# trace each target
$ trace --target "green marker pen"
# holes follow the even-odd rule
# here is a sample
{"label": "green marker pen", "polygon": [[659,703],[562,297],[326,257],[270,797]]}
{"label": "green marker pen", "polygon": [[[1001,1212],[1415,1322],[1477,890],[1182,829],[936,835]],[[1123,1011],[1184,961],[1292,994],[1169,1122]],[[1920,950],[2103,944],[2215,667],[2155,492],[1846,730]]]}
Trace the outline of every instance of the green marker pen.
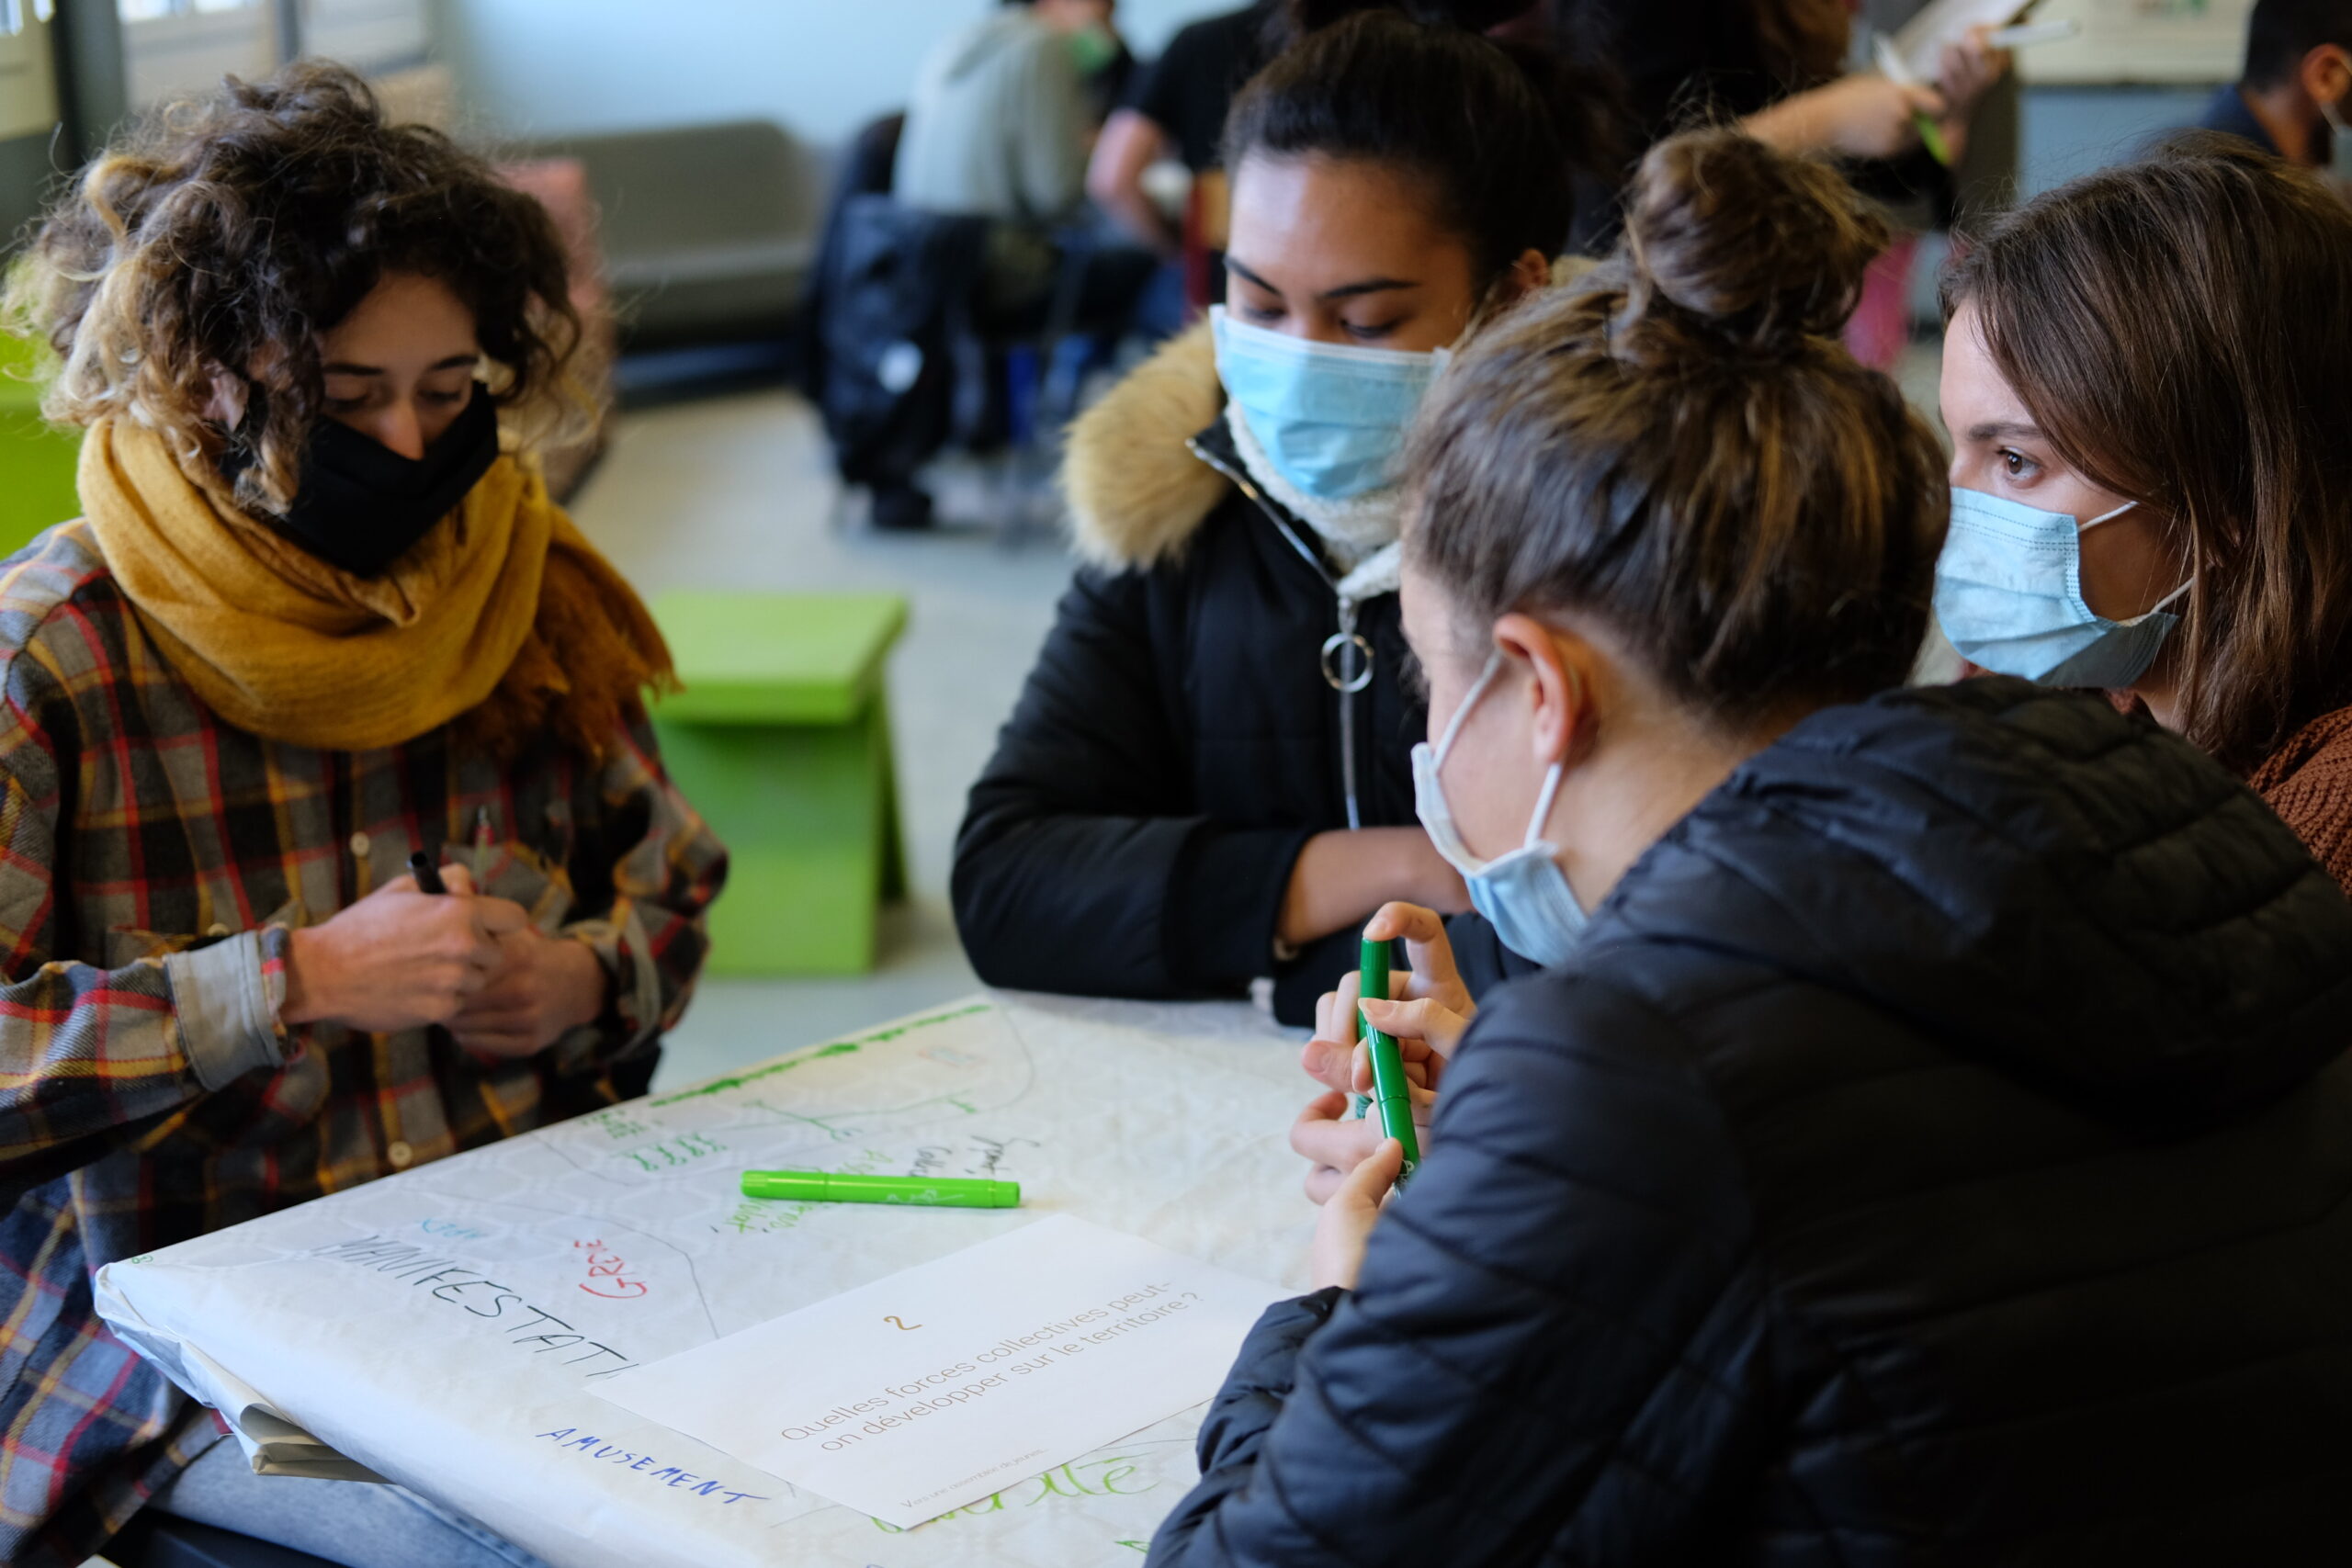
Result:
{"label": "green marker pen", "polygon": [[[1368,1046],[1373,1080],[1373,1102],[1376,1106],[1385,1136],[1396,1139],[1402,1145],[1404,1157],[1396,1185],[1401,1189],[1417,1168],[1420,1157],[1408,1080],[1397,1041],[1374,1027],[1359,1009],[1359,1021]],[[1391,945],[1386,941],[1363,940],[1360,951],[1360,998],[1388,998]]]}
{"label": "green marker pen", "polygon": [[1925,149],[1939,164],[1946,168],[1952,167],[1953,155],[1939,128],[1934,120],[1923,113],[1915,113],[1912,118],[1914,126]]}
{"label": "green marker pen", "polygon": [[740,1189],[745,1197],[773,1200],[985,1208],[1018,1207],[1021,1200],[1019,1182],[1008,1180],[839,1174],[815,1171],[751,1171],[742,1173]]}

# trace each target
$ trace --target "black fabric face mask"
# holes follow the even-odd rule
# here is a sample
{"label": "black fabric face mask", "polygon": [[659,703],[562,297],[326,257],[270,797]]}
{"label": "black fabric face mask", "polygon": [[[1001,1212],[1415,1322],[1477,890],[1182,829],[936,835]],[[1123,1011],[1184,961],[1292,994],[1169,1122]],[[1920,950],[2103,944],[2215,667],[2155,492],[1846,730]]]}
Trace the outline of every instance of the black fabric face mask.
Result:
{"label": "black fabric face mask", "polygon": [[[466,408],[419,460],[403,457],[371,438],[328,417],[318,418],[305,450],[299,491],[285,513],[263,518],[283,536],[330,565],[363,578],[377,578],[450,513],[488,471],[499,456],[496,404],[485,385],[475,382]],[[252,458],[234,450],[222,456],[220,469],[232,484]]]}

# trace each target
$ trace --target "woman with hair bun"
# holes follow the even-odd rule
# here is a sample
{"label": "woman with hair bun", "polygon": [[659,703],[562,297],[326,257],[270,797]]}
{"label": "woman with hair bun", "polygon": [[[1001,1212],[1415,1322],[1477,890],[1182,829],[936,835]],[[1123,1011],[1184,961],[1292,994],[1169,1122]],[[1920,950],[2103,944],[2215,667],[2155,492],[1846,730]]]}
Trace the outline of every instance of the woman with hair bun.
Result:
{"label": "woman with hair bun", "polygon": [[[1472,337],[1433,386],[1409,455],[1403,614],[1429,681],[1430,744],[1415,754],[1420,815],[1448,861],[1553,960],[1490,997],[1449,1064],[1422,1163],[1384,1208],[1403,1152],[1381,1144],[1323,1206],[1309,1295],[1268,1309],[1201,1429],[1202,1480],[1153,1542],[1158,1568],[1650,1563],[2180,1565],[2332,1562],[2352,1438],[2352,1076],[2341,1022],[2352,1002],[2352,906],[2252,793],[2190,745],[2095,699],[2002,679],[1900,690],[1923,633],[1946,510],[1939,444],[1886,377],[1860,368],[1833,338],[1883,232],[1834,173],[1720,130],[1669,139],[1643,164],[1621,253],[1579,286],[1529,299]],[[1380,1027],[1415,1034],[1427,1008],[1366,1003]]]}
{"label": "woman with hair bun", "polygon": [[148,1506],[365,1568],[424,1562],[481,1568],[529,1559],[394,1486],[257,1478],[236,1443],[95,1315],[90,1280],[102,1266],[641,1093],[699,968],[724,852],[663,775],[643,703],[671,663],[638,597],[549,500],[527,444],[581,412],[563,249],[546,211],[433,130],[389,125],[364,83],[340,67],[309,62],[161,111],[91,164],[42,223],[10,285],[16,313],[62,361],[45,411],[85,432],[78,481],[85,516],[46,532],[0,570],[0,1181],[10,1193],[0,1252],[20,1286],[0,1325],[11,1389],[0,1460],[0,1559],[74,1565]]}
{"label": "woman with hair bun", "polygon": [[1413,820],[1408,752],[1422,721],[1396,614],[1402,435],[1443,352],[1482,314],[1544,285],[1572,220],[1571,168],[1589,152],[1563,131],[1547,70],[1474,30],[1513,7],[1495,1],[1367,6],[1306,0],[1290,13],[1302,35],[1238,95],[1227,129],[1232,197],[1227,304],[1136,372],[1074,427],[1065,476],[1080,568],[994,757],[972,790],[952,874],[958,927],[974,966],[989,984],[1084,994],[1154,997],[1229,995],[1270,978],[1276,1017],[1299,1023],[1354,957],[1355,928],[1389,897],[1466,909],[1464,888]]}

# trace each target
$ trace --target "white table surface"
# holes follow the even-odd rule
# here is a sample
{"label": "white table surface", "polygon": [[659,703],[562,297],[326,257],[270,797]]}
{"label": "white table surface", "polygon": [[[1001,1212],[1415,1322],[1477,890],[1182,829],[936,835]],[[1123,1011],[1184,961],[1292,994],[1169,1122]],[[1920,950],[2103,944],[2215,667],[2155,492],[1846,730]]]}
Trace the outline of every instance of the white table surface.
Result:
{"label": "white table surface", "polygon": [[[99,1308],[115,1328],[291,1470],[332,1473],[345,1459],[466,1513],[560,1567],[766,1564],[891,1568],[1018,1564],[1045,1568],[1136,1562],[1158,1522],[1193,1482],[1197,1408],[911,1531],[897,1532],[596,1397],[598,1375],[663,1358],[1053,1213],[1071,1213],[1289,1289],[1303,1289],[1311,1216],[1286,1129],[1314,1088],[1296,1068],[1296,1036],[1242,1004],[1138,1004],[1002,993],[921,1013],[913,1022],[800,1052],[410,1171],[102,1270]],[[743,1168],[851,1166],[879,1171],[1003,1175],[1023,1184],[1018,1212],[745,1201],[736,1190]],[[626,1266],[592,1276],[589,1253]]]}

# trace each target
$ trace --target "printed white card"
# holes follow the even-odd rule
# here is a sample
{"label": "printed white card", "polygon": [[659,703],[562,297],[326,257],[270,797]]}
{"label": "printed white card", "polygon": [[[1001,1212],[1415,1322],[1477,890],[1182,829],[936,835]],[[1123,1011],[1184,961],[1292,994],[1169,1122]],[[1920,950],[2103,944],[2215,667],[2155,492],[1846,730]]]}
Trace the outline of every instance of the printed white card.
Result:
{"label": "printed white card", "polygon": [[1212,1397],[1250,1327],[1280,1291],[1114,1230],[1060,1214],[677,1355],[614,1376],[596,1385],[600,1395],[788,1482],[906,1529],[1077,1458]]}

